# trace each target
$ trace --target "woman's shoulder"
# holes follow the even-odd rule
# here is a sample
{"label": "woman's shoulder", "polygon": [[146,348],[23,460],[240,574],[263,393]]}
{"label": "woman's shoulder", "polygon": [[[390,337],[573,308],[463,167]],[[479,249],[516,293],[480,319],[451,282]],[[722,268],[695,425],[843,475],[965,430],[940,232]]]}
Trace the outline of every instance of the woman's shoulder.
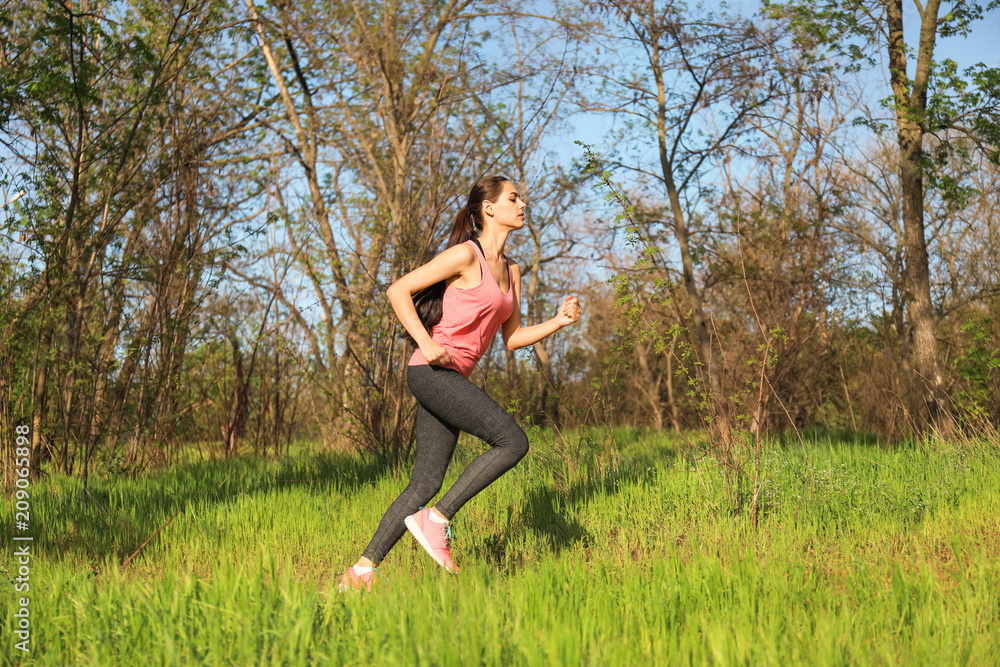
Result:
{"label": "woman's shoulder", "polygon": [[477,254],[472,242],[464,242],[448,248],[439,254],[438,257],[452,261],[465,261],[470,262],[477,259]]}
{"label": "woman's shoulder", "polygon": [[469,243],[462,243],[448,248],[441,252],[432,260],[431,264],[441,267],[453,274],[463,272],[475,264],[478,265],[478,257],[476,252]]}

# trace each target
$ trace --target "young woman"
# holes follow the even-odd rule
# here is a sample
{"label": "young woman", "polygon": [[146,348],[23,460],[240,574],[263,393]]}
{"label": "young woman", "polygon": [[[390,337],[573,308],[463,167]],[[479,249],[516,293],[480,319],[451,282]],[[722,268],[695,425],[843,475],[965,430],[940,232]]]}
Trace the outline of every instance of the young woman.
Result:
{"label": "young woman", "polygon": [[[556,317],[536,326],[522,327],[520,313],[520,274],[518,264],[507,261],[503,251],[509,233],[523,227],[525,205],[511,181],[501,176],[480,179],[472,186],[467,206],[458,214],[448,248],[429,262],[397,280],[386,293],[401,323],[418,348],[409,361],[407,382],[418,402],[414,467],[408,486],[389,507],[361,558],[343,574],[339,589],[371,590],[375,568],[408,529],[436,563],[450,572],[457,571],[449,551],[449,522],[464,504],[511,468],[528,452],[528,439],[513,417],[468,378],[500,328],[507,348],[513,350],[533,344],[580,318],[580,307],[576,297],[565,298]],[[461,430],[483,439],[491,448],[474,460],[451,488],[433,507],[419,509],[438,494]],[[436,295],[420,301],[419,311],[413,297],[418,293]],[[444,284],[443,295],[433,287]]]}

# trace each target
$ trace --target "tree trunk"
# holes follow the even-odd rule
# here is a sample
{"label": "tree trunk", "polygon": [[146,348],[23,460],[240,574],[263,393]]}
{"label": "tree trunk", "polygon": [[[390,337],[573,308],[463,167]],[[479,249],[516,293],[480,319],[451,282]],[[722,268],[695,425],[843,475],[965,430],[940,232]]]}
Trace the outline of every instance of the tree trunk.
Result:
{"label": "tree trunk", "polygon": [[924,193],[922,167],[924,122],[926,109],[928,81],[936,38],[937,22],[940,0],[929,0],[923,12],[917,55],[917,65],[912,83],[907,76],[906,48],[903,38],[903,21],[902,0],[890,0],[887,5],[887,20],[889,31],[888,52],[890,64],[890,80],[895,100],[898,145],[900,149],[900,183],[903,203],[902,212],[905,250],[905,280],[911,324],[914,332],[913,359],[920,395],[915,402],[919,407],[912,416],[918,430],[922,431],[928,426],[945,433],[951,429],[951,416],[946,401],[937,356],[934,316],[930,285],[930,272],[924,224]]}
{"label": "tree trunk", "polygon": [[[47,322],[46,312],[42,312],[41,319],[44,329],[39,345],[35,352],[36,358],[35,374],[31,405],[32,409],[32,460],[34,464],[36,474],[43,454],[43,441],[42,437],[43,417],[46,411],[46,390],[48,363],[48,355],[52,340],[52,325]],[[66,467],[66,460],[57,462],[57,468],[64,472]]]}
{"label": "tree trunk", "polygon": [[247,413],[247,386],[250,378],[245,374],[243,364],[243,356],[237,339],[233,333],[229,341],[232,349],[234,368],[234,380],[233,401],[228,414],[221,425],[221,433],[226,459],[237,455],[244,431]]}
{"label": "tree trunk", "polygon": [[721,372],[713,357],[711,336],[708,329],[702,296],[695,279],[686,217],[680,198],[680,193],[674,179],[674,167],[667,135],[667,117],[668,113],[665,74],[659,63],[659,40],[652,40],[653,53],[651,60],[657,91],[657,128],[659,156],[662,176],[667,193],[682,265],[683,287],[694,324],[701,379],[709,385],[701,387],[709,396],[713,421],[712,429],[724,437],[729,433],[728,416],[722,392]]}

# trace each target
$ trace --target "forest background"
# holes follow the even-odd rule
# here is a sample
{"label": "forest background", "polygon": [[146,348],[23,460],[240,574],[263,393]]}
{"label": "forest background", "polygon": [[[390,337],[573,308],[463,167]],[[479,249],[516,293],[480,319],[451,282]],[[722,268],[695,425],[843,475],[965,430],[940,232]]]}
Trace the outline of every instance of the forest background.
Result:
{"label": "forest background", "polygon": [[[550,318],[564,294],[577,294],[585,307],[582,322],[516,354],[495,344],[473,376],[528,424],[553,428],[558,444],[573,427],[626,425],[716,434],[722,447],[733,434],[780,433],[810,427],[851,430],[889,440],[938,433],[992,432],[1000,422],[999,53],[961,47],[970,36],[998,33],[997,3],[869,1],[719,6],[633,0],[522,3],[425,0],[386,2],[72,2],[30,0],[0,3],[0,429],[31,424],[32,464],[74,476],[141,471],[176,461],[193,448],[206,457],[287,450],[293,441],[369,452],[392,465],[405,459],[412,441],[414,403],[404,385],[408,350],[384,293],[389,283],[439,252],[473,180],[492,173],[508,174],[529,204],[525,229],[511,237],[506,254],[521,264],[525,324]],[[4,483],[14,485],[13,445],[3,447]]]}

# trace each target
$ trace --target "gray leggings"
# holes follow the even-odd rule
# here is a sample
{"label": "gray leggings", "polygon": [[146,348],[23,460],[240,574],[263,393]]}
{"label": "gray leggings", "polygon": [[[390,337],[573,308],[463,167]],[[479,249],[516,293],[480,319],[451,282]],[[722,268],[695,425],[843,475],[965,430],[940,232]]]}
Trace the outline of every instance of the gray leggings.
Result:
{"label": "gray leggings", "polygon": [[485,441],[491,447],[471,463],[434,507],[450,520],[464,504],[514,466],[527,453],[529,445],[527,437],[514,418],[480,388],[454,370],[430,365],[408,366],[408,386],[418,402],[414,466],[409,484],[387,510],[363,555],[377,565],[406,531],[404,519],[434,498],[440,489],[461,431],[465,431]]}

